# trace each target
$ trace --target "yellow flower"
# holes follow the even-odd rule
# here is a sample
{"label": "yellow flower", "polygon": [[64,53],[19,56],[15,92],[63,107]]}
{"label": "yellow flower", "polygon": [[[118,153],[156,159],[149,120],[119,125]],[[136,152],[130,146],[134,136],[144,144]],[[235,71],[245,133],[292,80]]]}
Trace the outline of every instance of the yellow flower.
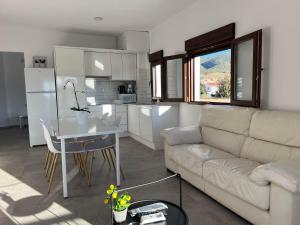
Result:
{"label": "yellow flower", "polygon": [[116,188],[112,183],[109,188],[111,189],[109,190],[114,190]]}
{"label": "yellow flower", "polygon": [[109,204],[109,199],[107,198],[104,199],[104,204],[107,204],[105,205]]}
{"label": "yellow flower", "polygon": [[123,206],[126,204],[126,201],[122,199],[120,201],[120,205]]}
{"label": "yellow flower", "polygon": [[105,192],[109,195],[111,195],[113,192],[113,190],[110,189]]}
{"label": "yellow flower", "polygon": [[118,197],[118,193],[116,192],[115,192],[112,194],[112,198],[115,199]]}
{"label": "yellow flower", "polygon": [[127,195],[126,198],[127,201],[130,201],[131,200],[131,196]]}

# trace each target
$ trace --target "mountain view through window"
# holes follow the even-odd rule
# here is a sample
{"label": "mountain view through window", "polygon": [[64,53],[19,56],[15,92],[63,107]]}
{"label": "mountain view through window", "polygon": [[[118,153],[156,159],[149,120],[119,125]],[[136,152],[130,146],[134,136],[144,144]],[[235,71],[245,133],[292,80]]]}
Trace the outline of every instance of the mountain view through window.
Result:
{"label": "mountain view through window", "polygon": [[195,101],[219,102],[226,103],[230,102],[231,86],[231,49],[224,50],[195,57],[194,65],[195,71]]}

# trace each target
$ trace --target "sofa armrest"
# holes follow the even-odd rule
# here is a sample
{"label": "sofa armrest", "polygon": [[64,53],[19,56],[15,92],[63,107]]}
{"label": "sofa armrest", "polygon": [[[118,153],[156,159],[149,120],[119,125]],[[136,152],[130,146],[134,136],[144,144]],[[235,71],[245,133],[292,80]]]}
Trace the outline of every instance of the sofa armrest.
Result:
{"label": "sofa armrest", "polygon": [[250,175],[250,179],[256,183],[260,185],[266,185],[271,182],[291,192],[296,193],[300,192],[300,161],[294,161],[290,160],[292,161],[282,161],[274,162],[262,165],[254,169]]}
{"label": "sofa armrest", "polygon": [[191,144],[197,144],[202,143],[202,137],[201,133],[200,128],[199,126],[189,126],[185,127],[176,127],[165,129],[162,131],[161,132],[161,136],[163,136],[168,145],[172,145]]}

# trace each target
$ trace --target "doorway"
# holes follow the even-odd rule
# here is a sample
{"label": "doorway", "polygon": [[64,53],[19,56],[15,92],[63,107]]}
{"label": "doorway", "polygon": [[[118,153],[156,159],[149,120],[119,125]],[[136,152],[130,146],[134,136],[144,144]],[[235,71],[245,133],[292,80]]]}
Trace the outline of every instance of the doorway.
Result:
{"label": "doorway", "polygon": [[25,68],[24,59],[24,53],[20,52],[0,52],[0,127],[4,127],[19,126],[19,116],[27,117],[26,100],[25,82],[24,71],[24,66]]}

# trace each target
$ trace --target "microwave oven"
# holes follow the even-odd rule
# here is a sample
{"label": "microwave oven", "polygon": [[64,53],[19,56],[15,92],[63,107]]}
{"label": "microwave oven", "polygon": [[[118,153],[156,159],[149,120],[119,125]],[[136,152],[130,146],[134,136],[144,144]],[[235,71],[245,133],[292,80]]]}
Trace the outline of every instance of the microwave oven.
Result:
{"label": "microwave oven", "polygon": [[122,103],[135,103],[137,101],[137,97],[136,94],[120,94],[119,93],[118,98]]}

